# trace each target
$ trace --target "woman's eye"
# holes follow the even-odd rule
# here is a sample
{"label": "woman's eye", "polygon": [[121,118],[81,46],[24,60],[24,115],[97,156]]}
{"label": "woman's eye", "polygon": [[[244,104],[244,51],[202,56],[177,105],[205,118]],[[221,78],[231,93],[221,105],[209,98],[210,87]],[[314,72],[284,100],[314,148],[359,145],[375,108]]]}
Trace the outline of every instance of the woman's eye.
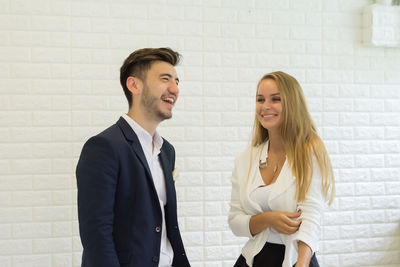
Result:
{"label": "woman's eye", "polygon": [[272,100],[275,102],[278,102],[282,99],[278,98],[273,98]]}
{"label": "woman's eye", "polygon": [[255,100],[260,103],[264,102],[264,99],[263,98],[259,98]]}

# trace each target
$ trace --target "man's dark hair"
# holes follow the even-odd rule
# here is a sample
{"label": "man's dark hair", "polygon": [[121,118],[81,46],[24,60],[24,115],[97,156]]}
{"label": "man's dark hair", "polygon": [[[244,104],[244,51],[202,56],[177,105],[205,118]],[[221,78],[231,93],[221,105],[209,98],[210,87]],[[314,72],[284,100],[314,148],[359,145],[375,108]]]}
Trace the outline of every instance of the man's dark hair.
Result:
{"label": "man's dark hair", "polygon": [[131,107],[132,103],[132,94],[128,89],[126,85],[126,81],[129,76],[139,77],[138,78],[144,81],[146,78],[147,72],[150,68],[152,63],[155,61],[163,61],[169,63],[174,66],[178,64],[181,56],[178,52],[176,52],[169,48],[144,48],[135,51],[128,56],[125,60],[123,64],[120,69],[120,82],[122,86],[130,107]]}

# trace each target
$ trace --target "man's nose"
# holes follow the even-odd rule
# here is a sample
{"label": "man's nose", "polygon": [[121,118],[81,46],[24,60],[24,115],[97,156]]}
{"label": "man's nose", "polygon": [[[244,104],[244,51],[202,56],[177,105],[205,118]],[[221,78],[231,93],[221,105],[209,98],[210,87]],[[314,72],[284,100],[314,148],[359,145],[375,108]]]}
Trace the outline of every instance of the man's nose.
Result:
{"label": "man's nose", "polygon": [[179,93],[179,88],[177,83],[173,81],[172,83],[171,81],[169,88],[168,87],[169,91],[169,92],[177,94]]}

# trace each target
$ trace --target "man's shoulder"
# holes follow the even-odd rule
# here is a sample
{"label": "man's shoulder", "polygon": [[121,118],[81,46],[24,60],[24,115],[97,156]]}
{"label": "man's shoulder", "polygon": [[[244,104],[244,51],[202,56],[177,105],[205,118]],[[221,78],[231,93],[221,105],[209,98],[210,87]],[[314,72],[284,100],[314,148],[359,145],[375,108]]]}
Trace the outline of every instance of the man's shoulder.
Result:
{"label": "man's shoulder", "polygon": [[105,138],[115,137],[113,136],[117,135],[120,135],[121,133],[121,131],[117,124],[113,124],[96,135],[97,136],[101,136]]}
{"label": "man's shoulder", "polygon": [[117,125],[113,124],[99,133],[96,134],[90,137],[85,143],[88,145],[92,143],[100,144],[104,144],[106,143],[112,146],[122,141],[123,139],[123,135],[121,131]]}

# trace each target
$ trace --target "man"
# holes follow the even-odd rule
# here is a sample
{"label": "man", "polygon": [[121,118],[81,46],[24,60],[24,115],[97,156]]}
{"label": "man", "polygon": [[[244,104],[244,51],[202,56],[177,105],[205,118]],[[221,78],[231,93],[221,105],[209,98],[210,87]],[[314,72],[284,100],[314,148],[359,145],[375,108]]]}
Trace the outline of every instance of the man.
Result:
{"label": "man", "polygon": [[125,114],[113,125],[101,133],[89,139],[84,146],[76,170],[78,193],[78,210],[80,235],[83,246],[82,267],[117,267],[121,266],[132,267],[163,266],[185,267],[190,265],[186,256],[178,227],[176,205],[176,194],[172,174],[175,162],[175,152],[173,146],[157,134],[156,128],[161,121],[172,117],[172,109],[179,95],[178,84],[179,80],[174,66],[179,62],[180,54],[168,48],[145,48],[133,52],[124,62],[120,70],[120,81],[129,104],[129,113]]}

